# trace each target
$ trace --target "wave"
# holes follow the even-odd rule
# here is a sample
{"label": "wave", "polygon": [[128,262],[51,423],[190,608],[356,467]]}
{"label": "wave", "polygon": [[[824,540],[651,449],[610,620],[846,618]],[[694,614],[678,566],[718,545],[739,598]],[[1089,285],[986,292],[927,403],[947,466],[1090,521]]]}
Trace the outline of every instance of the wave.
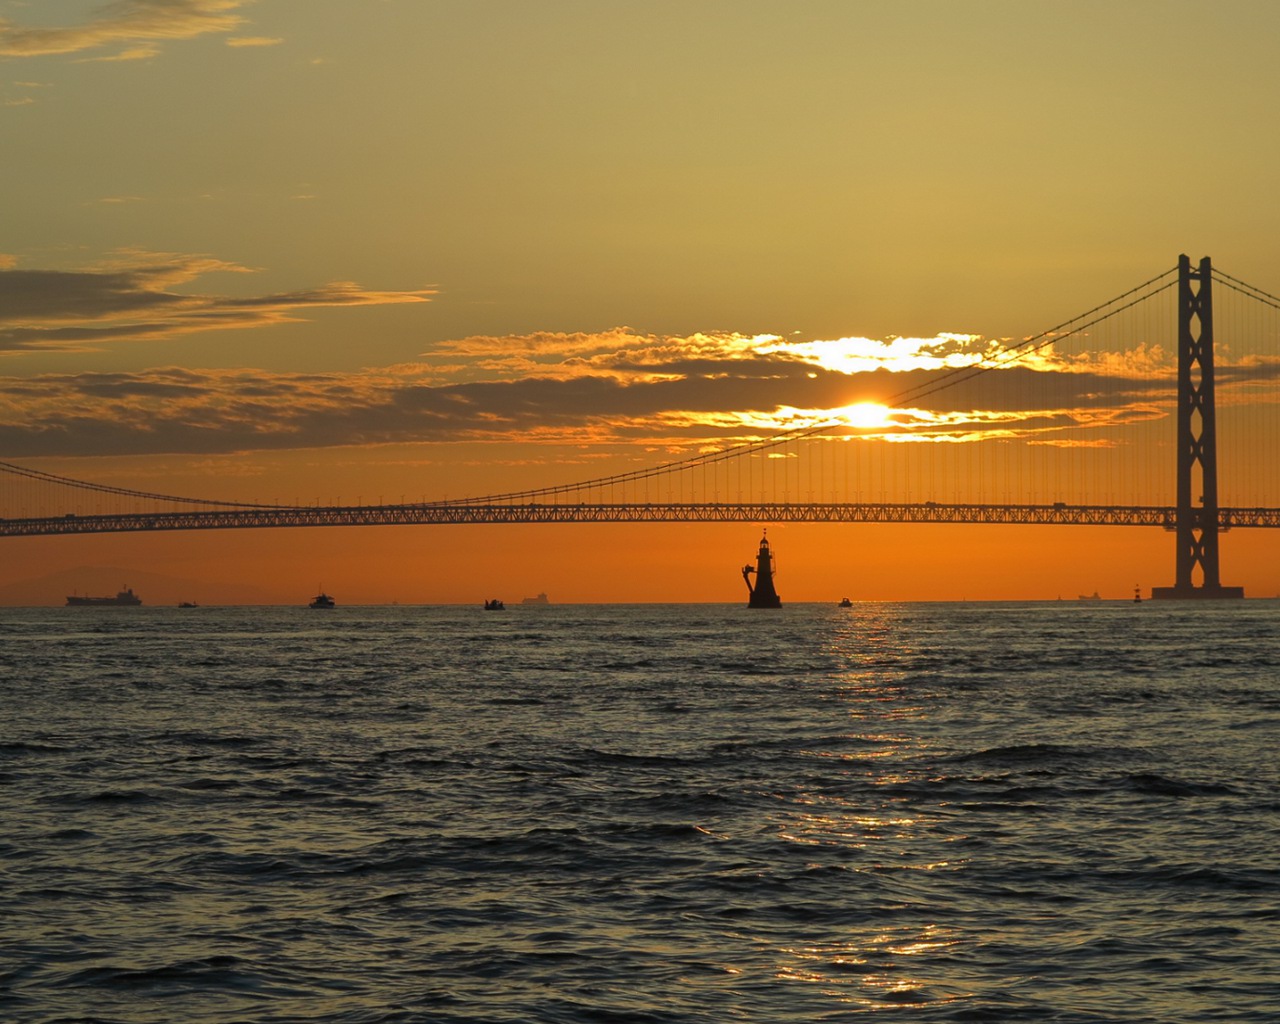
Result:
{"label": "wave", "polygon": [[1047,743],[1032,743],[995,747],[953,755],[949,760],[957,763],[978,762],[1023,767],[1066,761],[1093,762],[1101,755],[1096,749]]}
{"label": "wave", "polygon": [[257,974],[238,957],[227,955],[215,955],[209,957],[172,962],[149,967],[91,967],[67,975],[61,983],[69,987],[86,987],[112,989],[155,995],[163,995],[186,991],[205,990],[221,992],[238,989],[255,989],[259,987]]}
{"label": "wave", "polygon": [[1135,792],[1152,795],[1176,797],[1189,797],[1227,795],[1235,795],[1238,791],[1233,787],[1224,783],[1202,782],[1194,782],[1176,779],[1154,773],[1139,773],[1125,776],[1121,781],[1123,785]]}

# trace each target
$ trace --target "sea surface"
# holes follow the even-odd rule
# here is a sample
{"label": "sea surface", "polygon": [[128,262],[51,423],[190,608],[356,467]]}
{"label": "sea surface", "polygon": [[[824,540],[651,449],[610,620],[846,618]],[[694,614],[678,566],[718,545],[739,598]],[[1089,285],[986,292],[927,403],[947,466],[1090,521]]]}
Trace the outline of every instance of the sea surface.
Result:
{"label": "sea surface", "polygon": [[729,605],[441,607],[0,609],[0,1019],[9,1022],[824,1022],[866,1018],[906,1022],[1276,1022],[1280,1013],[1280,602],[1070,603],[792,605],[770,612]]}

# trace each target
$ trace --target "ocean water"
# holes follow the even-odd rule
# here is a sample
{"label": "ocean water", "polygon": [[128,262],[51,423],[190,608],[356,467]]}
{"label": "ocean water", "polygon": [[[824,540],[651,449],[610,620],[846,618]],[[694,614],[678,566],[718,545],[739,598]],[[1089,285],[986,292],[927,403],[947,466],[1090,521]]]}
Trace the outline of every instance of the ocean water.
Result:
{"label": "ocean water", "polygon": [[0,1019],[13,1022],[809,1022],[834,1021],[1273,1022],[1280,1008],[1280,602],[1211,603],[874,604],[751,611],[735,605],[471,607],[0,609]]}

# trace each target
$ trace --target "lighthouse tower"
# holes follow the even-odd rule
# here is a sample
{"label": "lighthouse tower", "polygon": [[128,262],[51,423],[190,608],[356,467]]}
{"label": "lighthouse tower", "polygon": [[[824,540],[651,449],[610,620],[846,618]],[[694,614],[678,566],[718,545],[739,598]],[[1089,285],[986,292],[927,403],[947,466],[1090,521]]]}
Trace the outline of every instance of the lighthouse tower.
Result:
{"label": "lighthouse tower", "polygon": [[[748,608],[781,608],[780,598],[775,589],[773,579],[773,558],[767,540],[767,536],[762,536],[759,548],[756,567],[748,564],[743,567],[742,573],[749,592]],[[751,576],[754,572],[756,576],[755,586],[752,585]]]}

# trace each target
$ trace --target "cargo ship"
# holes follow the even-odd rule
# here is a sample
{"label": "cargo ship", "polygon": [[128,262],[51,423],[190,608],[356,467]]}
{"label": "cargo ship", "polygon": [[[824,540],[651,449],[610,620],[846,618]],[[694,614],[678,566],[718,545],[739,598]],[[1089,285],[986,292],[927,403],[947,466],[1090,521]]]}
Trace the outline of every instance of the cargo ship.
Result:
{"label": "cargo ship", "polygon": [[113,597],[78,596],[74,595],[66,597],[66,606],[139,606],[143,603],[140,598],[134,594],[131,588],[124,588]]}

